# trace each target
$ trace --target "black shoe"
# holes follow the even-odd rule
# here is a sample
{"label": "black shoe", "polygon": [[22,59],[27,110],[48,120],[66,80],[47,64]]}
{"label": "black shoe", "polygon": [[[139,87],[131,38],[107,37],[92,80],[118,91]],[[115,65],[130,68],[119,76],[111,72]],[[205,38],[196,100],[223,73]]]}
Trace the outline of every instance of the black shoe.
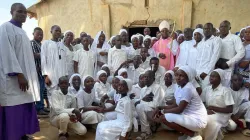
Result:
{"label": "black shoe", "polygon": [[37,114],[38,118],[48,118],[49,117],[49,113],[42,110],[38,111]]}
{"label": "black shoe", "polygon": [[50,110],[51,109],[46,108],[43,108],[44,113],[45,112],[48,112],[49,114]]}

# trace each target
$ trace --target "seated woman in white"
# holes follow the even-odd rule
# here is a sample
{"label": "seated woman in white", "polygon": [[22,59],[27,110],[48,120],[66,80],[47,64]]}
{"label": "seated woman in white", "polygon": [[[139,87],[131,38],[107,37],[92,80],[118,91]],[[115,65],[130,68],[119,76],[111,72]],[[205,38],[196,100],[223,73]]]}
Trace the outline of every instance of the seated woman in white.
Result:
{"label": "seated woman in white", "polygon": [[[111,76],[110,69],[108,65],[106,64],[104,64],[101,68],[101,70],[104,70],[107,74],[107,82],[111,84],[112,82],[112,80],[113,76]],[[97,79],[98,79],[98,78],[97,77]]]}
{"label": "seated woman in white", "polygon": [[162,104],[164,106],[168,105],[172,105],[175,101],[174,96],[175,90],[177,87],[178,86],[174,83],[175,75],[174,77],[174,72],[172,70],[168,70],[165,74],[164,77],[164,81],[166,82],[162,83],[161,84],[162,88],[163,88],[165,93],[164,98]]}
{"label": "seated woman in white", "polygon": [[104,121],[111,120],[117,119],[116,118],[116,114],[115,109],[118,101],[121,97],[121,95],[122,94],[118,93],[118,85],[121,80],[123,80],[123,77],[119,76],[117,76],[113,78],[112,83],[112,89],[105,95],[101,98],[100,102],[100,106],[101,106],[105,109],[103,110],[104,114]]}
{"label": "seated woman in white", "polygon": [[96,124],[102,121],[103,117],[102,110],[104,109],[98,106],[92,106],[93,103],[95,99],[95,94],[93,89],[94,85],[94,81],[93,77],[89,76],[84,76],[82,80],[84,86],[82,91],[79,92],[77,96],[77,101],[78,107],[82,114],[81,115],[82,119],[81,123],[84,124]]}
{"label": "seated woman in white", "polygon": [[[204,131],[205,140],[211,140],[222,139],[223,137],[221,130],[222,127],[226,127],[228,126],[230,117],[233,111],[234,100],[233,99],[232,94],[229,88],[222,86],[224,74],[224,71],[221,69],[215,69],[210,75],[210,83],[211,85],[205,88],[202,94],[202,99],[205,104],[207,109],[208,119],[208,124],[205,130]],[[228,130],[233,129],[231,128],[227,128]]]}
{"label": "seated woman in white", "polygon": [[69,85],[70,85],[68,89],[68,93],[74,96],[75,98],[79,92],[83,90],[82,85],[81,79],[81,75],[79,74],[74,74],[70,77],[69,81]]}
{"label": "seated woman in white", "polygon": [[202,102],[195,88],[191,82],[195,77],[193,73],[194,70],[188,66],[181,66],[176,73],[176,81],[179,86],[174,93],[175,101],[173,105],[165,106],[159,106],[154,112],[152,117],[153,121],[160,122],[164,124],[170,128],[178,131],[184,133],[184,136],[183,136],[178,139],[189,139],[202,140],[202,137],[198,134],[201,130],[205,128],[207,123],[207,113],[205,107]]}
{"label": "seated woman in white", "polygon": [[94,101],[98,104],[100,104],[100,101],[103,96],[108,93],[110,89],[110,85],[107,81],[107,73],[103,70],[101,70],[97,72],[97,76],[98,80],[95,84],[94,86],[95,96],[96,101]]}
{"label": "seated woman in white", "polygon": [[86,134],[87,130],[84,125],[81,124],[81,114],[77,107],[76,101],[75,97],[70,94],[68,94],[68,90],[69,82],[67,76],[64,76],[60,78],[58,83],[59,90],[54,90],[51,97],[51,103],[50,120],[51,124],[59,129],[59,140],[67,140],[68,134],[69,131],[73,132],[79,135],[83,135]]}
{"label": "seated woman in white", "polygon": [[[249,89],[245,88],[244,86],[243,79],[242,75],[238,74],[234,74],[231,79],[231,84],[230,89],[232,93],[233,98],[235,103],[233,107],[233,114],[231,117],[232,120],[229,121],[229,124],[233,130],[237,128],[236,127],[237,125],[242,128],[246,128],[242,133],[247,136],[250,136],[250,112]],[[244,120],[241,119],[243,118]]]}
{"label": "seated woman in white", "polygon": [[115,110],[117,113],[117,119],[108,121],[105,121],[98,124],[96,132],[96,136],[95,139],[98,140],[114,140],[125,139],[125,136],[126,138],[128,132],[131,131],[133,122],[133,115],[132,108],[133,104],[131,99],[127,96],[128,92],[131,90],[132,86],[132,81],[128,79],[124,79],[119,82],[118,90],[121,95],[121,99],[119,99],[118,103],[115,109]]}

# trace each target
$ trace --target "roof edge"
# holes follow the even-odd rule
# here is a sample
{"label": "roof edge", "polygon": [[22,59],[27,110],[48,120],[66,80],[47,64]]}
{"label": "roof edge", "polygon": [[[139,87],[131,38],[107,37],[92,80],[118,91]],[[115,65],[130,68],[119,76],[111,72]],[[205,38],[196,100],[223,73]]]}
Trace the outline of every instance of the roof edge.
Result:
{"label": "roof edge", "polygon": [[36,6],[37,6],[42,3],[48,1],[46,0],[38,0],[36,3],[27,8],[27,12],[30,19],[33,18],[37,19]]}

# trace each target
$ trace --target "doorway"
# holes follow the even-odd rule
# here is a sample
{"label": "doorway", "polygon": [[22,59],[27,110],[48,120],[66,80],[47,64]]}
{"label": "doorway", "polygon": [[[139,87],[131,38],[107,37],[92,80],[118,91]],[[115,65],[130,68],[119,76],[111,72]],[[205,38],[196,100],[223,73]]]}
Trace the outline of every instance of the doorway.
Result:
{"label": "doorway", "polygon": [[[132,35],[139,33],[143,35],[144,35],[143,31],[144,33],[144,28],[147,28],[145,27],[128,27],[129,38],[130,42],[132,40],[130,40]],[[156,37],[156,32],[160,30],[159,29],[158,27],[147,27],[150,28],[151,33],[150,36],[152,37]]]}

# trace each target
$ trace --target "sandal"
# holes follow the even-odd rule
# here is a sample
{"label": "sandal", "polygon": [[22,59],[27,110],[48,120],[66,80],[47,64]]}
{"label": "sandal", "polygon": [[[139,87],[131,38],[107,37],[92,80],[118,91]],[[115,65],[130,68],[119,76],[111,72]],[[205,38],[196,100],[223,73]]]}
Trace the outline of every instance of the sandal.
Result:
{"label": "sandal", "polygon": [[242,131],[242,134],[246,136],[250,137],[250,129],[246,129]]}
{"label": "sandal", "polygon": [[145,133],[147,132],[142,132],[140,136],[136,137],[136,140],[146,140],[152,136],[151,132],[150,134]]}

